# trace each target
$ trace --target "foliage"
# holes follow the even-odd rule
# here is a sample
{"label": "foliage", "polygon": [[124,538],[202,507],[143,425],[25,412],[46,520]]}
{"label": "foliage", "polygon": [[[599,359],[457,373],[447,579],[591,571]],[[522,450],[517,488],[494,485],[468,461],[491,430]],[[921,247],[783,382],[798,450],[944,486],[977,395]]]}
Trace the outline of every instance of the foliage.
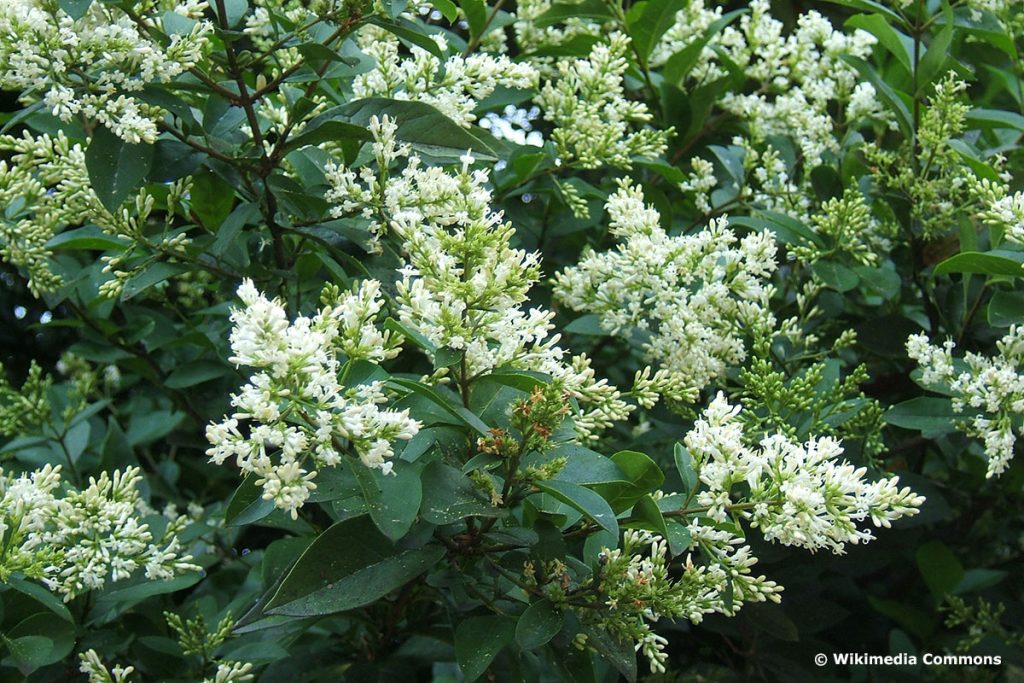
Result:
{"label": "foliage", "polygon": [[[1024,127],[1021,6],[1011,0],[905,0],[712,4],[703,0],[143,0],[10,0],[0,3],[0,280],[0,681],[610,681],[876,679],[1015,680],[1024,675],[1022,569],[1024,460],[1014,457],[1024,421],[1024,189],[1017,180]],[[957,656],[962,666],[816,667],[815,654],[848,653]]]}

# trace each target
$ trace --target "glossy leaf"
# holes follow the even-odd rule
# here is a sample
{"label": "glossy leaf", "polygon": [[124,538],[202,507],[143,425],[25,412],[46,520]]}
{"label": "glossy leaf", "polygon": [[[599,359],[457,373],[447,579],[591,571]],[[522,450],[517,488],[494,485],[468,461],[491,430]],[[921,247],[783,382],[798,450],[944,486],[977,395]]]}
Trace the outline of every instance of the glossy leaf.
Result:
{"label": "glossy leaf", "polygon": [[435,565],[446,552],[441,545],[429,545],[413,549],[403,549],[395,545],[376,529],[368,517],[359,517],[334,524],[318,537],[301,556],[265,608],[266,614],[294,616],[319,616],[357,608],[371,603],[412,580]]}

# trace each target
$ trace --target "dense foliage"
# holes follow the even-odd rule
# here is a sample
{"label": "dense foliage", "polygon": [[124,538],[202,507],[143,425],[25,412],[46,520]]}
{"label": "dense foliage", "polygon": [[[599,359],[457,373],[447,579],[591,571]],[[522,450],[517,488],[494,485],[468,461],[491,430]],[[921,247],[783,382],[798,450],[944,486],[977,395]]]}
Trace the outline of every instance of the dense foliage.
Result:
{"label": "dense foliage", "polygon": [[[0,259],[0,681],[486,681],[1015,680],[1023,678],[1024,464],[1014,456],[1024,420],[1024,200],[1015,176],[1022,163],[1024,14],[1013,0],[848,0],[715,5],[700,0],[0,0]],[[899,666],[843,664],[833,654],[899,655]]]}

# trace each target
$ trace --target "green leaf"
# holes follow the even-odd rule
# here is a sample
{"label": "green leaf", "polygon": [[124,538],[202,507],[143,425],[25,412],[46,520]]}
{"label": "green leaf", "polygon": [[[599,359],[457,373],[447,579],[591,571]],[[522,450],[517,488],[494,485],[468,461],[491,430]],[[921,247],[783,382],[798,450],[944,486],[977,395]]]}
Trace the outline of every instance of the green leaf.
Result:
{"label": "green leaf", "polygon": [[15,590],[33,599],[65,621],[73,623],[74,619],[66,605],[49,590],[38,584],[16,577],[10,577],[6,580],[5,587]]}
{"label": "green leaf", "polygon": [[41,649],[36,652],[37,658],[33,663],[43,666],[57,662],[69,655],[74,646],[76,628],[72,623],[61,620],[54,620],[51,614],[47,612],[38,612],[27,617],[8,630],[6,634],[11,640],[42,634],[51,641],[49,652]]}
{"label": "green leaf", "polygon": [[574,320],[565,326],[564,331],[568,333],[592,336],[606,336],[607,332],[601,326],[600,317],[596,314],[587,314]]}
{"label": "green leaf", "polygon": [[387,21],[380,17],[371,17],[369,22],[382,28],[399,38],[428,52],[443,61],[447,58],[436,42],[423,32],[419,24],[401,18],[391,21]]}
{"label": "green leaf", "polygon": [[86,151],[85,160],[91,186],[104,207],[114,213],[126,198],[138,188],[149,172],[154,155],[154,146],[150,144],[132,144],[126,143],[103,126],[99,126],[95,131]]}
{"label": "green leaf", "polygon": [[936,540],[927,543],[918,548],[916,555],[916,559],[919,570],[934,597],[940,600],[960,583],[965,574],[962,564],[947,546],[940,541]]}
{"label": "green leaf", "polygon": [[698,63],[700,56],[709,41],[737,17],[746,13],[747,9],[739,9],[727,13],[709,25],[699,38],[693,41],[681,50],[670,57],[662,68],[662,74],[666,81],[678,86],[682,81]]}
{"label": "green leaf", "polygon": [[884,419],[886,423],[902,428],[921,431],[926,438],[932,438],[954,432],[955,428],[954,422],[960,418],[953,410],[950,399],[931,397],[918,397],[895,405],[888,409],[884,415]]}
{"label": "green leaf", "polygon": [[871,14],[861,14],[851,17],[844,23],[847,28],[859,28],[875,36],[883,47],[890,52],[905,69],[908,75],[913,73],[913,39],[895,29],[891,21],[876,12]]}
{"label": "green leaf", "polygon": [[585,626],[584,630],[588,637],[588,644],[596,650],[599,655],[613,666],[625,678],[628,683],[637,683],[637,669],[636,654],[632,641],[620,641],[598,626]]}
{"label": "green leaf", "polygon": [[203,171],[192,176],[192,185],[189,195],[190,205],[205,227],[216,232],[232,211],[235,198],[234,188],[214,173],[209,171]]}
{"label": "green leaf", "polygon": [[972,128],[1012,129],[1024,131],[1024,116],[1015,112],[980,108],[976,108],[967,113],[966,119]]}
{"label": "green leaf", "polygon": [[903,24],[903,20],[901,16],[885,5],[871,0],[826,0],[831,3],[865,12],[874,13],[878,13],[882,15],[895,25],[899,26]]}
{"label": "green leaf", "polygon": [[156,261],[145,267],[126,281],[122,289],[121,300],[128,301],[149,288],[179,274],[186,272],[188,268],[183,265],[160,261]]}
{"label": "green leaf", "polygon": [[357,517],[333,525],[318,537],[301,556],[264,609],[267,614],[305,617],[325,615],[357,608],[372,603],[412,580],[435,565],[446,554],[443,546],[431,545],[408,550],[397,547],[381,534],[367,517]]}
{"label": "green leaf", "polygon": [[445,347],[437,349],[433,355],[433,365],[435,369],[451,367],[460,363],[463,357],[462,351]]}
{"label": "green leaf", "polygon": [[418,150],[426,154],[438,157],[457,158],[469,151],[482,160],[492,161],[502,154],[502,145],[481,130],[464,129],[435,108],[422,102],[394,100],[383,98],[366,98],[335,107],[319,116],[368,128],[372,116],[382,117],[386,115],[397,122],[396,139],[411,143]]}
{"label": "green leaf", "polygon": [[995,327],[1007,327],[1024,322],[1024,292],[998,290],[992,296],[987,307],[987,317],[989,324]]}
{"label": "green leaf", "polygon": [[670,552],[673,557],[689,550],[692,542],[692,536],[688,527],[672,519],[666,520],[667,537]]}
{"label": "green leaf", "polygon": [[455,651],[456,659],[466,682],[471,683],[481,676],[501,650],[512,642],[515,634],[515,623],[511,618],[495,615],[469,617],[460,623],[455,632]]}
{"label": "green leaf", "polygon": [[[247,0],[224,0],[225,14],[222,18],[228,27],[236,27],[249,10]],[[215,11],[218,6],[215,2],[213,5]]]}
{"label": "green leaf", "polygon": [[856,273],[849,268],[839,263],[822,260],[815,262],[812,266],[812,271],[821,281],[825,285],[840,292],[846,292],[856,288],[860,280]]}
{"label": "green leaf", "polygon": [[436,346],[417,330],[407,327],[402,323],[392,318],[385,319],[384,328],[387,330],[401,335],[418,348],[432,354],[436,353]]}
{"label": "green leaf", "polygon": [[533,22],[536,27],[541,28],[566,21],[573,18],[583,18],[605,20],[613,18],[607,3],[602,0],[584,0],[578,3],[558,3],[554,4]]}
{"label": "green leaf", "polygon": [[974,569],[966,570],[963,577],[952,592],[959,595],[984,590],[1000,583],[1011,574],[1007,571],[1003,570],[981,569]]}
{"label": "green leaf", "polygon": [[664,517],[656,501],[648,494],[635,503],[633,508],[632,519],[642,523],[646,529],[659,534],[664,538],[668,538],[669,534]]}
{"label": "green leaf", "polygon": [[273,501],[262,499],[262,488],[255,484],[259,477],[254,474],[249,474],[238,487],[228,503],[224,517],[226,526],[241,526],[251,524],[264,518],[274,511]]}
{"label": "green leaf", "polygon": [[1000,276],[1019,277],[1024,275],[1024,266],[1019,259],[1023,256],[1014,252],[992,251],[988,252],[963,252],[955,255],[939,263],[934,269],[933,274],[937,276],[952,273],[963,273],[982,274],[992,276]]}
{"label": "green leaf", "polygon": [[385,475],[378,469],[370,469],[359,463],[352,463],[351,469],[363,493],[370,516],[380,531],[391,540],[398,540],[408,532],[412,525],[420,508],[422,497],[422,490],[419,471],[417,467],[400,460],[394,462],[393,474]]}
{"label": "green leaf", "polygon": [[677,14],[688,5],[688,0],[644,0],[632,6],[627,16],[628,31],[634,46],[642,61],[646,62],[647,58],[663,34],[675,24]]}
{"label": "green leaf", "polygon": [[874,68],[865,61],[851,55],[841,55],[842,59],[852,66],[867,80],[874,86],[877,94],[895,116],[896,120],[903,135],[908,139],[912,137],[914,128],[911,115],[906,103],[894,89],[884,80],[880,76]]}
{"label": "green leaf", "polygon": [[23,675],[27,676],[49,662],[49,656],[53,649],[55,643],[48,637],[37,635],[29,635],[16,638],[8,638],[5,634],[0,634],[0,642],[6,647],[10,654],[8,659],[14,664]]}
{"label": "green leaf", "polygon": [[88,11],[94,0],[58,0],[58,7],[75,20],[82,18]]}
{"label": "green leaf", "polygon": [[462,423],[476,431],[481,435],[485,436],[490,433],[490,427],[469,410],[446,399],[432,388],[415,381],[402,378],[392,377],[386,383],[409,390],[426,398],[444,410]]}
{"label": "green leaf", "polygon": [[617,537],[619,532],[615,514],[607,501],[598,494],[591,490],[568,482],[556,480],[534,482],[536,488],[575,509],[612,534]]}
{"label": "green leaf", "polygon": [[112,250],[123,251],[128,244],[117,238],[110,236],[94,225],[89,225],[57,234],[46,243],[46,248],[54,250],[90,250],[103,251]]}
{"label": "green leaf", "polygon": [[492,507],[467,476],[458,470],[438,461],[429,464],[422,473],[422,494],[421,515],[424,520],[432,524],[441,525],[450,524],[472,516],[498,517],[503,513],[503,509]]}
{"label": "green leaf", "polygon": [[699,481],[692,456],[683,444],[677,442],[674,447],[674,462],[684,487],[684,493],[688,496],[692,496],[696,490]]}
{"label": "green leaf", "polygon": [[564,613],[549,600],[545,598],[533,603],[520,615],[515,628],[515,638],[520,647],[526,650],[535,649],[545,644],[561,631],[564,621]]}
{"label": "green leaf", "polygon": [[919,63],[917,71],[918,95],[923,94],[927,86],[933,82],[943,69],[953,37],[954,26],[950,23],[945,25],[934,38]]}
{"label": "green leaf", "polygon": [[551,379],[541,373],[521,371],[497,371],[481,377],[481,378],[528,393],[535,388],[545,386]]}
{"label": "green leaf", "polygon": [[168,580],[150,580],[141,574],[133,579],[133,585],[110,589],[100,594],[96,600],[94,608],[89,617],[90,621],[106,622],[124,611],[145,600],[152,597],[171,593],[191,587],[201,580],[202,576],[199,572],[190,572]]}
{"label": "green leaf", "polygon": [[210,360],[197,360],[182,365],[175,369],[166,379],[164,385],[173,389],[181,389],[191,387],[223,376],[231,372],[231,368],[219,362]]}
{"label": "green leaf", "polygon": [[659,488],[664,481],[664,475],[659,466],[645,454],[634,451],[624,450],[614,454],[610,459],[618,468],[625,477],[625,484],[617,484],[598,485],[595,489],[609,504],[615,512],[622,512],[630,507],[645,495]]}
{"label": "green leaf", "polygon": [[488,12],[487,6],[484,0],[459,0],[459,4],[465,17],[470,33],[471,37],[479,37],[486,28]]}
{"label": "green leaf", "polygon": [[825,246],[817,234],[800,221],[782,213],[770,211],[758,211],[750,216],[742,216],[730,217],[729,221],[731,225],[741,225],[761,231],[769,230],[782,242],[789,245],[797,245],[806,244],[821,247]]}
{"label": "green leaf", "polygon": [[454,3],[450,0],[432,0],[433,7],[442,13],[442,14],[449,23],[456,23],[458,16],[458,9]]}

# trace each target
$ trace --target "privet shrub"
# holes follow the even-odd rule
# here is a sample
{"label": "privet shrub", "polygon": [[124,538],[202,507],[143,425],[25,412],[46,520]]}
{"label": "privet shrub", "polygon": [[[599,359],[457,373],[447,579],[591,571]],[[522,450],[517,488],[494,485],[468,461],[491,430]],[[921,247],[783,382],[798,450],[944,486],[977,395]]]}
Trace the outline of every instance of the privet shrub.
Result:
{"label": "privet shrub", "polygon": [[845,0],[813,9],[786,1],[713,6],[701,0],[412,0],[4,0],[0,5],[0,86],[7,94],[0,148],[3,373],[0,400],[0,681],[433,681],[790,680],[851,675],[831,654],[963,654],[960,669],[916,663],[872,675],[981,680],[1021,677],[1021,497],[1024,469],[1014,456],[1024,414],[1024,199],[1014,179],[1024,127],[1019,5],[1001,0]]}

